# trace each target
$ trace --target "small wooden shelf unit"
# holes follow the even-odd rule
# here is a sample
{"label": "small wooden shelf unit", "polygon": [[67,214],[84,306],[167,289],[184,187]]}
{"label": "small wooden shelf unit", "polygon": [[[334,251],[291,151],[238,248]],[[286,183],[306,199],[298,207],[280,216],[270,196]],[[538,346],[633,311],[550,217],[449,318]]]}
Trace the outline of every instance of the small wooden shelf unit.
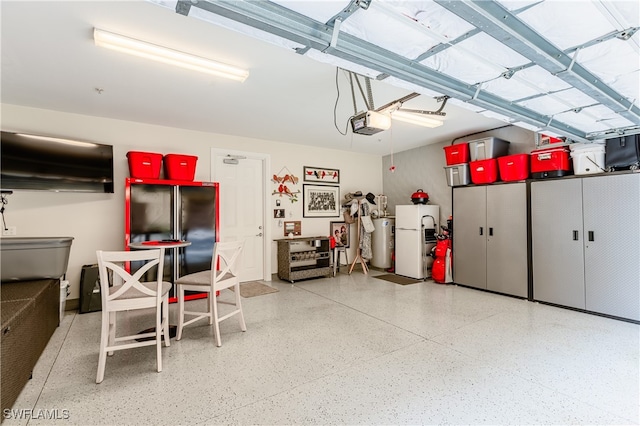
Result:
{"label": "small wooden shelf unit", "polygon": [[276,240],[278,245],[278,279],[294,282],[298,280],[332,275],[332,271],[330,263],[330,246],[328,237],[295,237]]}

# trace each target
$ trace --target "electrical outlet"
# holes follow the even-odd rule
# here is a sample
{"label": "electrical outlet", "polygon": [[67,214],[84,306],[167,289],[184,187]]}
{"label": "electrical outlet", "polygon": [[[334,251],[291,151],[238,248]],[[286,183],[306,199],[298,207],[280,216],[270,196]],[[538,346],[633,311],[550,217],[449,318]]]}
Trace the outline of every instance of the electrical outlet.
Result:
{"label": "electrical outlet", "polygon": [[8,226],[10,227],[3,228],[2,231],[2,235],[5,236],[13,236],[17,235],[17,227],[13,226]]}

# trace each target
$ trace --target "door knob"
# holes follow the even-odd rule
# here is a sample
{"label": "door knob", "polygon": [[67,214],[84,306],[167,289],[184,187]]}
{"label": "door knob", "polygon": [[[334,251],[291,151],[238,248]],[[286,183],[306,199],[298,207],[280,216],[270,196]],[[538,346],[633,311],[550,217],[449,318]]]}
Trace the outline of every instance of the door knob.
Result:
{"label": "door knob", "polygon": [[263,233],[258,233],[260,234],[256,234],[256,236],[261,237],[263,236]]}

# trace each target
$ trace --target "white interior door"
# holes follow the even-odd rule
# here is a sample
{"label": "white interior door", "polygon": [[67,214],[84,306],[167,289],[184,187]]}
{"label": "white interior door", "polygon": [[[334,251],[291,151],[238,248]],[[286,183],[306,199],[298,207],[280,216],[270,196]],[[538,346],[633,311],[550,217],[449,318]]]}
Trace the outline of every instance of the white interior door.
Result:
{"label": "white interior door", "polygon": [[241,281],[262,280],[265,275],[265,261],[264,178],[264,160],[243,155],[235,155],[232,162],[226,154],[218,156],[215,152],[212,156],[212,175],[215,181],[219,183],[220,193],[220,241],[227,241],[244,240],[243,265],[241,276]]}

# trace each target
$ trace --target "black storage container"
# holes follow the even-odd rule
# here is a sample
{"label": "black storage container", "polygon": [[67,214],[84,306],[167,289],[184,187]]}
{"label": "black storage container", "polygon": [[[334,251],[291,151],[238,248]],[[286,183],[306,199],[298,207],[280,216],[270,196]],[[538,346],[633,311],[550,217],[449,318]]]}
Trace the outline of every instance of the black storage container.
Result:
{"label": "black storage container", "polygon": [[83,265],[81,273],[80,296],[80,300],[79,313],[87,313],[101,310],[101,295],[99,274],[98,265]]}
{"label": "black storage container", "polygon": [[606,143],[605,168],[609,171],[628,169],[636,170],[636,169],[640,168],[640,135],[631,135],[608,139],[607,138]]}

